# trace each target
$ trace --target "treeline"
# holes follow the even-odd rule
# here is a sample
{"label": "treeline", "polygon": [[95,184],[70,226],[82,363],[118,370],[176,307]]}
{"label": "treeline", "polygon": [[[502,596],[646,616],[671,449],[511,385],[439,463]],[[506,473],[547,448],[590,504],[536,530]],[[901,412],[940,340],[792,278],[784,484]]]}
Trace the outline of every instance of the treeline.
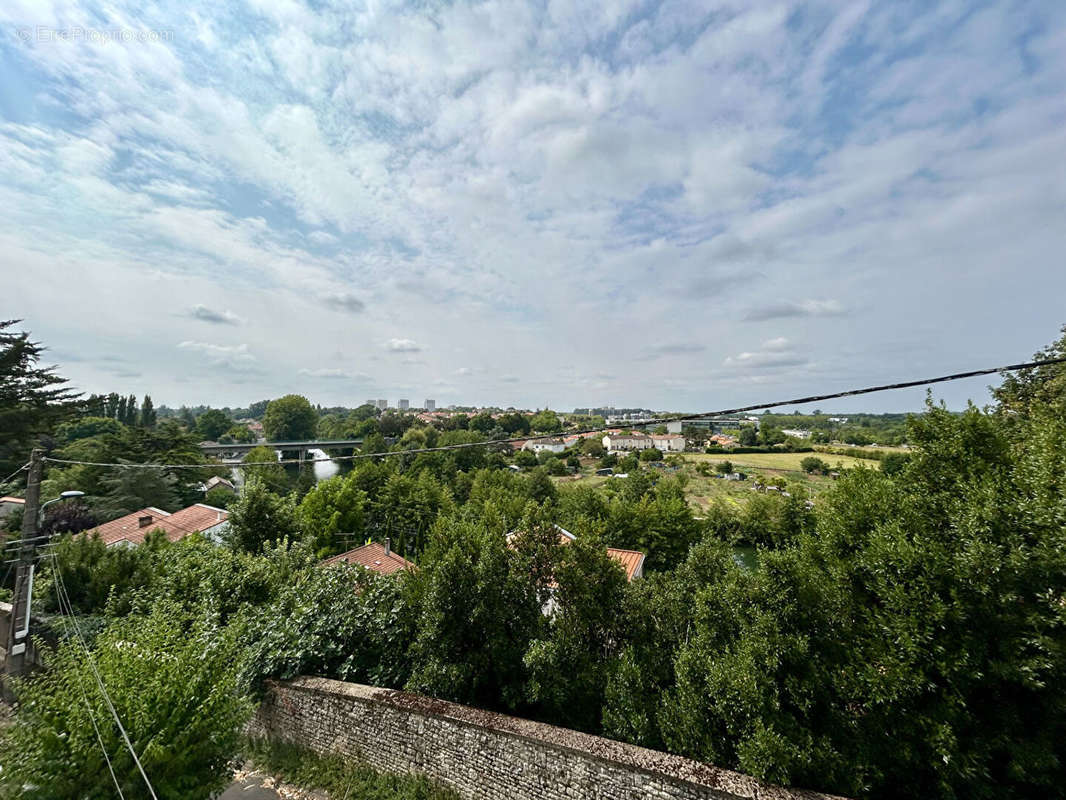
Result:
{"label": "treeline", "polygon": [[808,430],[812,432],[811,442],[825,444],[836,441],[859,446],[875,444],[884,445],[898,445],[907,443],[909,414],[901,413],[870,414],[866,413],[842,414],[824,414],[819,409],[809,414],[762,414],[759,418],[761,428]]}

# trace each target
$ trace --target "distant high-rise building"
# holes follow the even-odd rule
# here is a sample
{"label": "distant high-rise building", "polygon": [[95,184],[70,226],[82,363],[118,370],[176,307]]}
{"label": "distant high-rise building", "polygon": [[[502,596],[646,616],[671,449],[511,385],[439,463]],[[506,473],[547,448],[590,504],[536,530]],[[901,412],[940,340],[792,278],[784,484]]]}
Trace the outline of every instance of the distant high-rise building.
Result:
{"label": "distant high-rise building", "polygon": [[398,406],[399,410],[404,411],[408,410],[410,405],[408,399],[402,399],[402,398],[398,400]]}
{"label": "distant high-rise building", "polygon": [[376,405],[375,401],[372,397],[371,399],[367,399],[365,402],[365,405],[375,406]]}
{"label": "distant high-rise building", "polygon": [[435,411],[435,399],[426,399],[424,402],[424,407],[426,411]]}
{"label": "distant high-rise building", "polygon": [[385,399],[377,399],[375,406],[380,410],[384,410],[388,408],[388,401]]}

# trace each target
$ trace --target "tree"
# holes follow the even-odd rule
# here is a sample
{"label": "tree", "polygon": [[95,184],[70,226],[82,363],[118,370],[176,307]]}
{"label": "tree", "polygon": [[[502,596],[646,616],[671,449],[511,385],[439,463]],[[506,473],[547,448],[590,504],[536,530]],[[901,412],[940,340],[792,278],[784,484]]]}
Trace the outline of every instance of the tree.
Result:
{"label": "tree", "polygon": [[157,415],[151,398],[147,393],[144,397],[140,413],[140,424],[142,427],[151,428],[155,426],[157,421]]}
{"label": "tree", "polygon": [[536,413],[530,420],[530,425],[532,430],[542,433],[552,433],[561,430],[562,425],[557,415],[549,409],[545,409]]}
{"label": "tree", "polygon": [[358,488],[357,482],[349,476],[335,476],[319,483],[305,495],[298,508],[298,513],[302,529],[308,534],[314,545],[317,556],[324,557],[341,551],[341,534],[349,534],[357,541],[362,538],[365,522],[366,494]]}
{"label": "tree", "polygon": [[[1058,363],[1007,373],[1004,377],[1003,383],[993,391],[1001,416],[1008,419],[1015,415],[1028,416],[1036,407],[1057,407],[1061,412],[1066,404],[1066,364]],[[1032,360],[1040,361],[1066,357],[1066,324],[1061,329],[1061,337],[1050,345],[1034,354]]]}
{"label": "tree", "polygon": [[522,658],[542,619],[532,579],[513,568],[516,556],[508,549],[502,532],[477,523],[448,520],[435,525],[431,544],[423,561],[425,567],[415,576],[421,601],[417,635],[412,649],[413,669],[407,688],[441,698],[486,707],[514,709],[521,703],[525,672]]}
{"label": "tree", "polygon": [[901,473],[910,461],[910,457],[907,453],[889,452],[884,455],[880,462],[880,468],[882,472],[888,475],[895,475]]}
{"label": "tree", "polygon": [[129,426],[133,426],[137,424],[139,420],[139,411],[137,404],[136,397],[131,394],[126,400],[125,415],[121,422]]}
{"label": "tree", "polygon": [[177,489],[177,478],[160,469],[131,466],[127,468],[115,468],[111,475],[100,480],[104,495],[99,504],[99,510],[106,518],[115,518],[150,506],[173,512],[182,506]]}
{"label": "tree", "polygon": [[120,400],[119,395],[114,392],[108,394],[105,403],[105,416],[121,421],[118,416]]}
{"label": "tree", "polygon": [[266,400],[251,403],[248,408],[248,416],[254,419],[260,419],[264,416],[270,401]]}
{"label": "tree", "polygon": [[56,437],[61,443],[68,444],[78,440],[96,437],[105,434],[118,435],[122,429],[121,423],[111,418],[92,416],[85,416],[59,426],[56,432]]}
{"label": "tree", "polygon": [[55,367],[40,367],[39,362],[44,349],[38,342],[30,341],[28,332],[15,332],[8,330],[20,320],[0,320],[0,467],[5,475],[26,462],[37,437],[50,432],[60,423],[74,414],[80,394],[64,386],[68,380],[55,374]]}
{"label": "tree", "polygon": [[316,429],[318,416],[314,408],[306,398],[300,395],[290,394],[283,397],[270,401],[263,418],[264,433],[269,441],[300,441],[313,439]]}
{"label": "tree", "polygon": [[758,442],[765,446],[769,446],[784,443],[786,438],[785,434],[778,428],[768,424],[763,424],[760,428],[758,434]]}
{"label": "tree", "polygon": [[662,461],[662,452],[656,448],[648,448],[641,451],[639,457],[641,461],[650,462]]}
{"label": "tree", "polygon": [[119,400],[116,408],[115,417],[117,421],[123,424],[127,423],[128,416],[127,412],[128,398],[123,395]]}
{"label": "tree", "polygon": [[252,553],[260,553],[267,544],[281,540],[298,538],[301,531],[296,507],[291,498],[276,496],[257,475],[249,477],[236,500],[231,503],[228,509],[230,513],[227,540],[233,548]]}
{"label": "tree", "polygon": [[739,430],[738,438],[738,442],[741,446],[748,447],[752,447],[757,445],[759,440],[759,435],[756,426],[751,424],[742,424]]}
{"label": "tree", "polygon": [[215,441],[234,424],[226,413],[218,409],[209,409],[196,418],[196,428],[197,434],[210,441]]}
{"label": "tree", "polygon": [[533,641],[524,658],[530,675],[526,688],[528,698],[542,707],[551,719],[569,727],[592,731],[599,730],[606,686],[608,665],[625,629],[622,608],[627,579],[621,567],[608,556],[603,542],[595,537],[579,537],[562,548],[554,572],[557,588],[555,595],[556,607],[549,636]]}
{"label": "tree", "polygon": [[734,472],[734,466],[732,462],[728,460],[727,460],[715,464],[715,471],[720,474],[727,475]]}
{"label": "tree", "polygon": [[809,474],[815,473],[824,474],[828,473],[829,469],[829,465],[820,458],[813,456],[809,456],[801,459],[800,466],[803,471]]}
{"label": "tree", "polygon": [[233,501],[235,497],[234,493],[227,487],[219,485],[212,488],[205,493],[204,500],[205,504],[218,508],[226,509]]}
{"label": "tree", "polygon": [[88,506],[82,502],[68,502],[55,504],[47,510],[39,533],[43,535],[53,535],[65,533],[75,533],[95,527],[99,522]]}
{"label": "tree", "polygon": [[536,467],[539,463],[537,457],[531,450],[521,449],[515,453],[514,462],[517,466],[528,468]]}
{"label": "tree", "polygon": [[[187,617],[180,609],[163,602],[146,615],[114,620],[96,641],[92,656],[97,673],[159,798],[207,799],[223,789],[230,779],[229,761],[236,754],[241,728],[252,710],[250,701],[238,691],[237,677],[241,663],[235,628],[223,628],[206,615]],[[15,685],[19,703],[13,726],[3,736],[5,762],[0,781],[3,796],[30,798],[102,798],[115,796],[111,770],[126,797],[145,797],[144,781],[100,691],[79,640],[69,639],[48,657],[49,668]]]}
{"label": "tree", "polygon": [[288,491],[288,478],[283,467],[278,461],[278,454],[273,448],[263,445],[251,449],[242,459],[243,464],[258,465],[243,467],[244,477],[248,479],[254,476],[264,483],[267,488],[276,493],[283,493]]}
{"label": "tree", "polygon": [[255,436],[250,429],[243,425],[239,424],[234,424],[224,433],[217,439],[221,443],[229,443],[233,442],[240,443],[251,443],[255,441]]}
{"label": "tree", "polygon": [[483,433],[487,433],[496,427],[496,422],[489,412],[482,412],[469,419],[469,429]]}

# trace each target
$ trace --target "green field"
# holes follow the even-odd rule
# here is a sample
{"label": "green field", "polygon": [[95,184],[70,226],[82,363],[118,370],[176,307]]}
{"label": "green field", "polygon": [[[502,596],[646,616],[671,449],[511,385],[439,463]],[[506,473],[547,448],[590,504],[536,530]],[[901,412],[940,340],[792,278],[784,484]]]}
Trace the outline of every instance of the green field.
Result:
{"label": "green field", "polygon": [[783,453],[747,453],[730,456],[723,454],[702,454],[688,453],[684,454],[684,459],[695,462],[703,461],[718,463],[728,460],[743,471],[760,470],[789,471],[801,471],[801,463],[804,458],[815,456],[823,460],[833,468],[839,467],[848,468],[862,466],[879,470],[879,462],[869,459],[823,453]]}

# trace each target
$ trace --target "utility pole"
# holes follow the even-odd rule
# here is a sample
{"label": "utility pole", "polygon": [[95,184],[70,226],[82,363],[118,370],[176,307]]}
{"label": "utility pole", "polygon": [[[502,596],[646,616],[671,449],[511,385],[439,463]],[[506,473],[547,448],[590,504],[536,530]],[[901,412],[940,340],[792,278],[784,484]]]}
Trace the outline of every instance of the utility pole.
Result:
{"label": "utility pole", "polygon": [[8,638],[6,643],[7,653],[5,672],[5,694],[10,698],[11,688],[10,679],[24,674],[27,669],[27,650],[30,640],[30,614],[33,583],[39,539],[38,526],[40,491],[43,463],[43,450],[35,448],[32,452],[28,473],[21,533],[21,541]]}

